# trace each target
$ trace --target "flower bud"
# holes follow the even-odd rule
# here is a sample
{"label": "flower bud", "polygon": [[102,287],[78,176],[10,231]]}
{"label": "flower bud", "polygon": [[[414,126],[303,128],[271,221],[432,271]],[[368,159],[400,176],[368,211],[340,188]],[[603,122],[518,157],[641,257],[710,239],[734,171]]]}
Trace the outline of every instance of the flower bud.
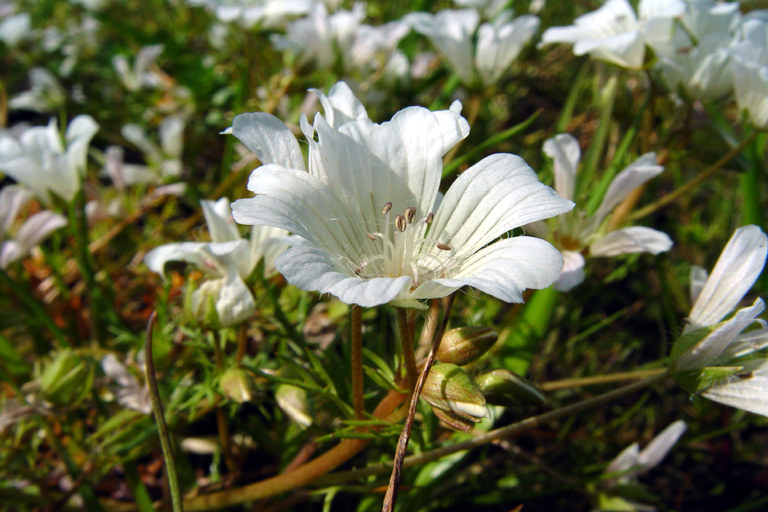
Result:
{"label": "flower bud", "polygon": [[488,414],[485,398],[479,388],[472,380],[468,373],[458,366],[446,363],[433,366],[425,382],[421,396],[434,407],[461,417],[473,422],[477,422]]}
{"label": "flower bud", "polygon": [[277,389],[275,393],[275,398],[280,409],[295,422],[303,428],[310,426],[313,421],[313,416],[307,394],[305,390],[299,387],[287,384],[281,384]]}
{"label": "flower bud", "polygon": [[254,396],[258,390],[253,374],[242,368],[230,368],[223,373],[219,379],[219,388],[223,395],[232,400],[241,403],[252,401]]}
{"label": "flower bud", "polygon": [[526,404],[539,406],[544,404],[546,399],[542,393],[533,385],[529,383],[517,374],[509,370],[503,369],[497,369],[483,374],[476,378],[477,383],[485,396],[486,402],[493,405],[508,406]]}
{"label": "flower bud", "polygon": [[91,392],[95,369],[95,364],[90,360],[81,356],[70,350],[62,350],[57,355],[53,362],[44,369],[41,378],[41,397],[58,406],[68,406],[75,405],[84,399]]}
{"label": "flower bud", "polygon": [[498,333],[493,329],[486,327],[460,327],[449,330],[445,333],[436,356],[439,361],[443,363],[449,363],[461,366],[468,364],[478,359],[488,351],[496,342],[498,338]]}

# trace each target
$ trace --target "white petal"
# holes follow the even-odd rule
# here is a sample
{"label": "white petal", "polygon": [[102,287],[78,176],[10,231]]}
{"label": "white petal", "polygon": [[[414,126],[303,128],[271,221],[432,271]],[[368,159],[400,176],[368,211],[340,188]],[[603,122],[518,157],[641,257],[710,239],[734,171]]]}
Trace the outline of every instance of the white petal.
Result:
{"label": "white petal", "polygon": [[762,271],[768,251],[768,238],[757,226],[751,225],[738,229],[730,239],[692,309],[689,317],[693,324],[700,326],[714,325],[733,309],[751,287]]}
{"label": "white petal", "polygon": [[562,254],[564,262],[561,274],[557,281],[553,286],[557,291],[567,292],[585,280],[585,275],[584,270],[585,260],[581,253],[573,251],[562,251]]}
{"label": "white petal", "polygon": [[768,360],[762,359],[747,362],[743,366],[742,374],[732,376],[701,392],[702,396],[714,401],[768,417]]}
{"label": "white petal", "polygon": [[353,93],[349,87],[345,82],[338,82],[330,90],[327,96],[317,89],[310,89],[310,91],[316,94],[319,98],[324,110],[325,118],[331,127],[337,129],[351,120],[368,119],[366,109],[360,101]]}
{"label": "white petal", "polygon": [[[604,473],[606,474],[617,473],[625,473],[638,466],[639,447],[639,443],[633,443],[622,451],[611,463],[606,469]],[[621,475],[625,477],[629,475]]]}
{"label": "white petal", "polygon": [[672,247],[673,243],[669,236],[662,232],[645,227],[633,226],[609,232],[603,237],[590,245],[590,255],[597,257],[608,257],[623,254],[642,252],[648,252],[655,255],[667,251]]}
{"label": "white petal", "polygon": [[93,137],[99,129],[99,125],[89,115],[79,115],[72,120],[68,126],[66,131],[67,149],[67,156],[71,167],[81,176],[85,174],[87,153],[90,142]]}
{"label": "white petal", "polygon": [[460,175],[447,192],[435,216],[430,232],[432,236],[457,250],[456,258],[472,254],[504,233],[514,228],[563,213],[572,209],[573,203],[561,198],[550,188],[540,183],[534,171],[518,156],[507,154],[496,154],[485,158]]}
{"label": "white petal", "polygon": [[650,442],[638,455],[638,461],[644,471],[652,468],[659,464],[682,435],[686,431],[687,427],[684,421],[678,420],[670,425]]}
{"label": "white petal", "polygon": [[663,171],[663,166],[657,165],[655,153],[646,153],[632,163],[615,177],[612,181],[597,211],[594,216],[594,222],[598,224],[622,201],[633,191],[640,186]]}
{"label": "white petal", "polygon": [[544,142],[543,149],[544,153],[554,160],[554,188],[563,199],[573,200],[574,196],[576,177],[580,156],[580,148],[577,140],[571,134],[560,134]]}
{"label": "white petal", "polygon": [[483,81],[486,85],[494,83],[501,77],[531,38],[537,30],[539,25],[539,18],[532,15],[525,15],[503,25],[487,23],[481,25],[478,31],[478,37],[475,58],[475,65]]}
{"label": "white petal", "polygon": [[371,307],[389,302],[405,292],[411,284],[411,277],[363,279],[354,276],[354,269],[346,268],[328,252],[322,249],[308,244],[288,248],[276,261],[276,266],[289,283],[305,291],[317,291],[321,293],[329,293],[337,297],[343,302],[367,307]]}
{"label": "white petal", "polygon": [[708,272],[702,267],[694,265],[691,269],[689,287],[690,285],[690,299],[692,303],[696,302],[709,276]]}
{"label": "white petal", "polygon": [[0,192],[0,241],[4,239],[6,233],[14,221],[20,209],[31,199],[31,195],[27,190],[20,186],[14,185],[6,185]]}
{"label": "white petal", "polygon": [[304,240],[297,236],[289,237],[288,232],[282,229],[265,226],[260,226],[254,225],[251,231],[250,245],[251,249],[250,263],[255,266],[263,257],[264,261],[264,273],[266,277],[271,274],[276,270],[274,264],[275,260],[287,247],[297,244]]}
{"label": "white petal", "polygon": [[423,13],[417,13],[409,14],[406,18],[416,31],[428,37],[449,62],[454,71],[465,84],[471,83],[474,75],[472,37],[479,20],[479,13],[473,9],[465,9],[463,10],[443,10],[434,15]]}
{"label": "white petal", "polygon": [[277,164],[287,168],[305,170],[304,158],[296,138],[288,127],[276,117],[267,113],[257,112],[238,115],[234,119],[231,133],[235,136],[264,164]]}
{"label": "white petal", "polygon": [[226,198],[222,198],[217,201],[202,200],[201,204],[212,242],[218,243],[238,240],[241,238],[233,219],[230,207],[230,201]]}
{"label": "white petal", "polygon": [[754,125],[760,128],[768,127],[768,67],[746,64],[735,58],[732,64],[732,68],[734,79],[735,96],[740,110],[747,110]]}
{"label": "white petal", "polygon": [[201,268],[207,267],[203,261],[203,249],[207,244],[203,243],[189,242],[169,244],[152,249],[144,256],[144,262],[150,270],[165,277],[164,271],[166,263],[170,261],[180,261],[194,264]]}
{"label": "white petal", "polygon": [[251,292],[240,277],[234,272],[229,272],[220,290],[218,298],[216,301],[216,308],[219,320],[224,327],[231,326],[246,320],[254,314],[255,310],[255,304],[253,296]]}
{"label": "white petal", "polygon": [[67,219],[61,215],[48,210],[44,210],[33,215],[28,219],[24,223],[17,231],[15,238],[22,249],[23,253],[27,253],[31,248],[37,245],[49,235],[53,231],[67,225]]}
{"label": "white petal", "polygon": [[[676,368],[682,370],[700,368],[726,362],[722,355],[728,348],[738,334],[755,321],[765,308],[762,299],[757,298],[752,306],[740,309],[733,317],[720,325],[712,332],[695,346],[679,357],[676,363]],[[693,330],[689,324],[684,332],[689,332]]]}
{"label": "white petal", "polygon": [[18,243],[14,239],[0,243],[0,269],[4,269],[13,262],[24,256],[22,249]]}
{"label": "white petal", "polygon": [[367,239],[367,233],[376,230],[375,217],[370,221],[372,225],[367,224],[368,218],[357,212],[353,215],[326,183],[306,172],[284,168],[276,165],[267,165],[255,169],[250,178],[248,188],[257,195],[252,198],[238,200],[232,204],[234,218],[238,223],[254,225],[267,225],[283,229],[299,236],[338,255],[351,253]]}
{"label": "white petal", "polygon": [[625,68],[634,69],[640,69],[643,64],[645,44],[642,34],[639,30],[632,30],[597,40],[586,40],[578,41],[574,44],[573,51],[575,55],[581,55],[588,53],[594,58],[618,65]]}
{"label": "white petal", "polygon": [[450,278],[437,279],[423,284],[410,294],[408,298],[426,298],[441,297],[462,286],[469,285],[507,302],[523,302],[522,291],[529,288],[536,289],[546,288],[559,277],[563,264],[562,254],[547,242],[536,238],[521,236],[500,240],[482,249],[465,260]]}
{"label": "white petal", "polygon": [[180,158],[183,151],[183,134],[185,126],[184,120],[178,116],[169,116],[162,121],[159,128],[159,134],[161,146],[167,157],[172,158]]}

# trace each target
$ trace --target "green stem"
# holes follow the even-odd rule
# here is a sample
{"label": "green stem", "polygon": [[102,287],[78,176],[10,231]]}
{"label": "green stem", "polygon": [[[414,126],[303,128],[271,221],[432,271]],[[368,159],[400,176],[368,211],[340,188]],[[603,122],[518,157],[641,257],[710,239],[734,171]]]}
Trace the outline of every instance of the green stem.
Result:
{"label": "green stem", "polygon": [[415,416],[418,400],[435,359],[442,339],[446,331],[455,297],[455,294],[451,294],[447,301],[442,322],[433,342],[432,346],[417,382],[410,401],[408,414],[402,431],[398,441],[391,477],[383,503],[382,512],[393,512],[397,496],[402,468]]}
{"label": "green stem", "polygon": [[398,326],[403,354],[406,371],[407,379],[410,391],[413,393],[418,378],[418,374],[414,351],[413,338],[408,319],[409,310],[403,308],[397,308],[397,314]]}
{"label": "green stem", "polygon": [[360,306],[356,305],[352,305],[351,310],[351,349],[352,391],[353,405],[356,419],[360,420],[365,419],[364,388],[363,379],[362,344],[362,310]]}
{"label": "green stem", "polygon": [[578,198],[582,196],[586,190],[584,187],[590,187],[593,181],[593,176],[600,162],[610,129],[611,125],[611,119],[615,102],[618,85],[618,74],[614,73],[608,79],[605,85],[601,90],[603,98],[603,102],[598,122],[598,128],[592,141],[583,167],[581,171],[577,185],[578,189],[574,197]]}
{"label": "green stem", "polygon": [[152,339],[157,313],[153,311],[148,322],[145,345],[146,375],[150,393],[150,399],[154,416],[156,421],[166,468],[168,483],[174,512],[183,512],[181,495],[171,441],[165,420],[163,408],[157,384],[154,366],[152,347]]}
{"label": "green stem", "polygon": [[273,306],[273,310],[275,317],[282,326],[288,337],[301,347],[306,345],[304,338],[297,332],[294,325],[289,320],[280,306],[278,297],[275,292],[274,288],[267,280],[259,270],[258,268],[256,272],[259,282],[266,291]]}
{"label": "green stem", "polygon": [[570,123],[581,92],[583,83],[592,65],[592,60],[587,60],[582,66],[573,83],[565,103],[560,117],[556,126],[556,133],[564,133]]}
{"label": "green stem", "polygon": [[673,192],[671,192],[655,202],[640,209],[629,215],[626,219],[628,223],[638,220],[655,212],[665,206],[673,202],[682,196],[700,185],[721,169],[731,160],[735,157],[754,140],[759,132],[754,132],[719,160],[703,171],[695,178]]}
{"label": "green stem", "polygon": [[69,347],[70,345],[62,332],[52,319],[47,313],[43,304],[28,291],[28,289],[18,283],[12,278],[2,269],[0,269],[0,283],[10,288],[26,306],[37,320],[42,324],[46,326],[51,333],[56,339],[61,347]]}

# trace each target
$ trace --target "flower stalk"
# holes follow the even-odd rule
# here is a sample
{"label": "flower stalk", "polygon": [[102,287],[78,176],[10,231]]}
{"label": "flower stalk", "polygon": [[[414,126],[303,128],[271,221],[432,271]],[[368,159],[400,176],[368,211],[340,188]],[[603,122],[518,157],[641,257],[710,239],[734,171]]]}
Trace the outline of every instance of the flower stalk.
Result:
{"label": "flower stalk", "polygon": [[360,306],[352,305],[351,310],[351,354],[353,407],[356,419],[361,420],[365,418],[364,392],[363,377],[362,344],[362,311]]}

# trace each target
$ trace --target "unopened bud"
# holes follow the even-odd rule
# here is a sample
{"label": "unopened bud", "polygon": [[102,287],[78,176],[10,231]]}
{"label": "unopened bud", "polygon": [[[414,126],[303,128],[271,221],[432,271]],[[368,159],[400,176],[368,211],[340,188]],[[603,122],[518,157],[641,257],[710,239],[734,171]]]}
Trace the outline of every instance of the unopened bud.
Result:
{"label": "unopened bud", "polygon": [[542,393],[534,386],[512,371],[504,369],[497,369],[483,374],[477,377],[476,381],[485,396],[486,401],[491,405],[510,406],[524,404],[534,405],[539,406],[544,404],[546,399]]}
{"label": "unopened bud", "polygon": [[468,373],[458,366],[451,364],[438,364],[433,366],[425,382],[421,396],[434,407],[457,415],[470,421],[477,422],[488,414],[485,397],[478,386],[472,380]]}
{"label": "unopened bud", "polygon": [[459,327],[447,331],[444,336],[436,356],[439,361],[443,363],[449,363],[461,366],[468,364],[478,359],[488,351],[496,342],[498,338],[498,333],[493,329],[486,327]]}
{"label": "unopened bud", "polygon": [[275,398],[280,409],[295,422],[303,428],[310,426],[313,421],[313,416],[307,394],[305,390],[296,386],[285,384],[281,384],[277,389],[275,393]]}
{"label": "unopened bud", "polygon": [[252,401],[254,396],[258,390],[253,374],[242,368],[230,368],[223,373],[219,379],[219,387],[223,395],[236,402],[242,403]]}
{"label": "unopened bud", "polygon": [[84,399],[91,392],[95,370],[94,362],[77,354],[71,350],[61,350],[51,364],[46,367],[41,376],[40,382],[41,386],[40,391],[43,398],[56,405],[63,406],[75,405]]}

